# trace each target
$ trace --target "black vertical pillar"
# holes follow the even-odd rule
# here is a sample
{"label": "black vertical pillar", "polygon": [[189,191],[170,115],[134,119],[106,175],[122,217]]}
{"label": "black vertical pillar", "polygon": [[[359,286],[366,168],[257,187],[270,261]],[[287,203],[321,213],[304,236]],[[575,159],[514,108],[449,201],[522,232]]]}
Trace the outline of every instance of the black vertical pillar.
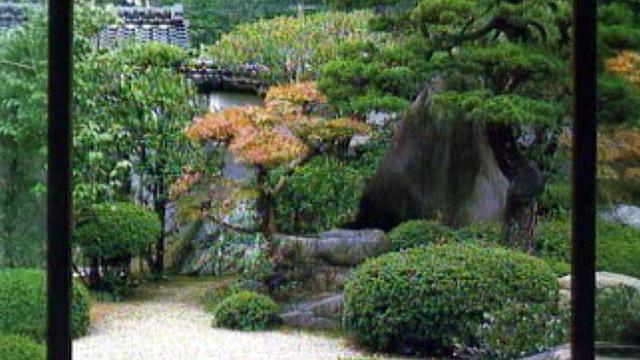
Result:
{"label": "black vertical pillar", "polygon": [[71,218],[71,169],[70,162],[71,140],[71,89],[72,67],[72,0],[49,0],[49,24],[48,109],[48,172],[47,211],[48,257],[47,288],[48,292],[47,323],[47,354],[49,360],[71,360],[70,312],[71,268],[70,234]]}
{"label": "black vertical pillar", "polygon": [[596,16],[597,4],[596,0],[573,0],[574,28],[574,47],[573,51],[574,87],[573,159],[573,207],[572,230],[572,360],[594,360],[594,330],[595,260],[596,184],[595,180],[596,168],[596,50]]}

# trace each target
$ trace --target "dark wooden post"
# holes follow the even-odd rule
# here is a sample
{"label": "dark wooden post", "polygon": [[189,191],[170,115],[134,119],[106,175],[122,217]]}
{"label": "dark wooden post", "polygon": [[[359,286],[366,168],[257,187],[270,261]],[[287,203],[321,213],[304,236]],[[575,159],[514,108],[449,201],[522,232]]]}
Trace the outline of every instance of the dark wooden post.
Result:
{"label": "dark wooden post", "polygon": [[597,4],[596,0],[573,0],[573,13],[574,47],[573,51],[574,87],[573,157],[572,271],[572,360],[594,360],[594,325],[595,269],[596,171],[597,134],[596,111],[596,18]]}
{"label": "dark wooden post", "polygon": [[48,103],[48,151],[47,232],[48,236],[47,289],[47,359],[52,360],[71,360],[70,304],[71,300],[71,214],[72,210],[71,195],[71,166],[70,162],[71,142],[71,113],[72,45],[72,0],[49,0],[49,26]]}

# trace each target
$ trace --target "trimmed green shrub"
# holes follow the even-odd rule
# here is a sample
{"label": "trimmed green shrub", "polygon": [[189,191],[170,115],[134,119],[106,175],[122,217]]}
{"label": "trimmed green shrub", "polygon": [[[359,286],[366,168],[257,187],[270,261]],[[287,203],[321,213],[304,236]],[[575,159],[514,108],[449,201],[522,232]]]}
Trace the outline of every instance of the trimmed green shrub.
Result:
{"label": "trimmed green shrub", "polygon": [[417,246],[435,244],[442,244],[457,240],[457,235],[456,230],[435,221],[423,220],[413,220],[404,223],[398,226],[389,232],[389,240],[390,250],[395,251],[416,247]]}
{"label": "trimmed green shrub", "polygon": [[499,244],[502,238],[501,227],[496,224],[475,224],[459,229],[454,229],[436,221],[428,220],[412,220],[399,225],[389,232],[389,241],[391,250],[396,251],[424,245],[443,244],[455,242],[469,244]]}
{"label": "trimmed green shrub", "polygon": [[501,308],[486,316],[486,321],[478,328],[477,335],[480,342],[480,347],[474,357],[479,359],[502,360],[520,359],[552,348],[567,342],[569,329],[568,318],[568,312],[564,312],[555,303],[525,303],[509,302]]}
{"label": "trimmed green shrub", "polygon": [[156,241],[160,234],[160,222],[156,214],[141,206],[129,203],[106,203],[93,206],[90,210],[80,215],[75,225],[74,239],[81,248],[86,256],[102,258],[112,263],[128,262],[131,257],[141,255],[146,252],[149,246]]}
{"label": "trimmed green shrub", "polygon": [[[597,255],[596,260],[596,267],[598,271],[604,271],[627,275],[640,278],[640,230],[628,226],[615,224],[604,221],[598,221],[596,232],[597,237],[596,244]],[[541,223],[538,228],[535,241],[536,249],[541,257],[570,262],[570,221],[565,218]]]}
{"label": "trimmed green shrub", "polygon": [[430,355],[451,355],[457,346],[464,348],[472,347],[478,343],[475,333],[485,313],[501,309],[508,300],[525,303],[548,303],[558,301],[558,286],[553,271],[542,261],[522,253],[499,248],[486,248],[468,245],[442,245],[417,247],[401,252],[390,253],[368,261],[359,267],[346,285],[343,316],[345,328],[352,334],[356,342],[373,350]]}
{"label": "trimmed green shrub", "polygon": [[[0,271],[0,333],[17,334],[30,337],[36,340],[43,340],[46,334],[45,330],[46,312],[45,276],[43,271],[34,269],[6,269]],[[88,292],[81,284],[74,282],[72,295],[71,320],[71,330],[74,337],[85,335],[90,322],[89,312],[90,304],[90,298]]]}
{"label": "trimmed green shrub", "polygon": [[636,289],[621,286],[617,287],[607,287],[598,290],[596,297],[596,339],[600,341],[629,344],[640,344],[640,294]]}
{"label": "trimmed green shrub", "polygon": [[271,299],[268,296],[248,291],[243,291],[230,296],[221,302],[215,310],[214,315],[215,319],[213,325],[217,327],[247,331],[255,331],[266,330],[277,322],[278,305]]}
{"label": "trimmed green shrub", "polygon": [[25,337],[14,335],[4,335],[0,334],[0,359],[5,360],[45,360],[45,348],[42,344],[37,343],[30,339]]}

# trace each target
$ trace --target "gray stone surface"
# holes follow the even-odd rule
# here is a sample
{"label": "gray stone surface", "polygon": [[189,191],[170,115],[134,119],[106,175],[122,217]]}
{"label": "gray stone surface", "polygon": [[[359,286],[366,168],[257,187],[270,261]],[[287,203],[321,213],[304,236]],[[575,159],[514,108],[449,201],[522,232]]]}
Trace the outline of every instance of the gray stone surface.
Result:
{"label": "gray stone surface", "polygon": [[571,358],[570,349],[569,345],[563,345],[561,346],[546,352],[530,357],[521,360],[570,360]]}
{"label": "gray stone surface", "polygon": [[618,224],[625,225],[640,229],[640,207],[628,205],[618,205],[611,209],[606,211],[601,214],[602,218],[607,221]]}
{"label": "gray stone surface", "polygon": [[340,324],[343,300],[343,294],[334,294],[317,299],[289,305],[285,306],[280,316],[285,325],[297,328],[320,330],[335,330],[340,328]]}
{"label": "gray stone surface", "polygon": [[296,257],[306,259],[314,259],[321,260],[331,265],[344,266],[355,266],[365,261],[366,259],[380,255],[388,251],[388,243],[386,235],[383,231],[377,230],[334,230],[323,233],[316,237],[304,237],[280,235],[277,236],[279,247],[278,251],[286,258]]}
{"label": "gray stone surface", "polygon": [[[629,276],[618,274],[606,272],[596,272],[596,284],[598,288],[610,287],[619,286],[625,286],[633,288],[640,292],[640,279]],[[558,279],[559,284],[562,290],[571,290],[571,277],[572,276],[568,275]]]}

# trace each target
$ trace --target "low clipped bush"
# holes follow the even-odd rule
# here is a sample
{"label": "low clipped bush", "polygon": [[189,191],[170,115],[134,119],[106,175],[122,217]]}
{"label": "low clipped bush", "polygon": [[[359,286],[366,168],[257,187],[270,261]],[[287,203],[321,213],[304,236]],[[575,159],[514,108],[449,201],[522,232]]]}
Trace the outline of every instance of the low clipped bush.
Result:
{"label": "low clipped bush", "polygon": [[493,224],[475,224],[459,229],[455,229],[432,220],[412,220],[399,225],[389,233],[390,250],[396,251],[424,245],[453,243],[451,242],[474,244],[480,243],[495,244],[499,243],[501,239],[501,235],[500,226]]}
{"label": "low clipped bush", "polygon": [[116,263],[127,261],[133,256],[142,255],[160,234],[160,222],[156,214],[141,206],[129,203],[106,203],[96,205],[79,216],[75,226],[74,239],[81,248],[86,256],[103,258],[109,262]]}
{"label": "low clipped bush", "polygon": [[617,287],[609,287],[598,289],[596,297],[596,321],[595,326],[596,340],[606,342],[640,345],[640,293],[635,289],[627,287],[619,286]]}
{"label": "low clipped bush", "polygon": [[22,336],[12,335],[4,335],[0,334],[0,359],[5,360],[45,360],[45,348],[42,344],[37,343],[30,339]]}
{"label": "low clipped bush", "polygon": [[456,239],[457,235],[455,230],[447,226],[434,221],[424,220],[414,220],[403,223],[395,228],[388,234],[390,249],[394,251],[401,250],[423,245],[438,244],[444,244]]}
{"label": "low clipped bush", "polygon": [[[596,242],[596,270],[617,273],[640,278],[640,234],[640,230],[628,226],[615,224],[600,220],[597,225],[596,232],[597,237]],[[535,243],[537,253],[543,257],[566,262],[570,262],[570,248],[571,228],[570,221],[565,218],[540,223],[538,228]]]}
{"label": "low clipped bush", "polygon": [[[46,307],[45,276],[44,271],[33,269],[7,269],[0,271],[0,333],[15,334],[31,337],[36,340],[41,340],[45,338]],[[90,295],[83,285],[74,282],[72,294],[71,321],[71,329],[73,337],[78,337],[84,335],[89,327],[90,321],[89,311],[90,307]]]}
{"label": "low clipped bush", "polygon": [[518,359],[545,351],[567,342],[569,326],[568,320],[570,312],[561,310],[555,303],[525,303],[509,302],[499,309],[485,316],[486,320],[478,329],[477,334],[480,344],[479,348],[471,350],[474,358],[492,360],[505,360]]}
{"label": "low clipped bush", "polygon": [[529,304],[541,304],[557,302],[558,296],[558,286],[553,271],[542,261],[522,253],[499,248],[481,247],[470,245],[452,244],[448,245],[416,247],[402,252],[393,252],[368,261],[356,269],[345,287],[343,319],[345,327],[358,343],[373,350],[428,355],[452,355],[458,345],[465,348],[477,345],[476,329],[482,321],[484,314],[502,308],[508,300]]}
{"label": "low clipped bush", "polygon": [[245,331],[256,331],[265,330],[277,323],[277,315],[279,308],[277,304],[271,299],[268,296],[248,291],[242,291],[228,297],[219,304],[214,312],[214,326]]}

